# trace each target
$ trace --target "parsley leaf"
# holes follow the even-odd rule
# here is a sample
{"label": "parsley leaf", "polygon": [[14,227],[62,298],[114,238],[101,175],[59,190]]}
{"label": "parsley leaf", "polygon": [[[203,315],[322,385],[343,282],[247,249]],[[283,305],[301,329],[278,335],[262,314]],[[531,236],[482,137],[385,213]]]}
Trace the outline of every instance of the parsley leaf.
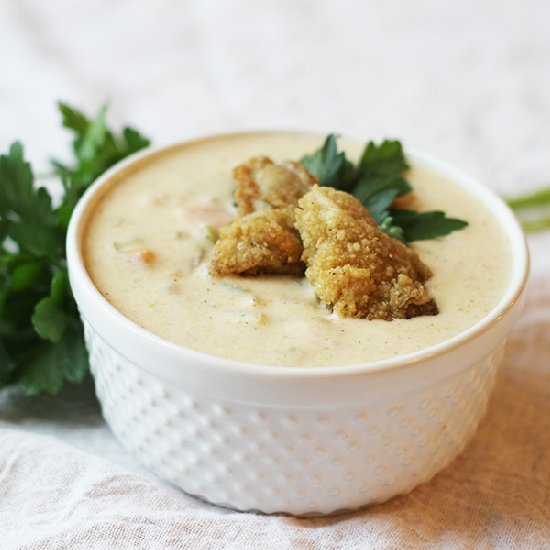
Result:
{"label": "parsley leaf", "polygon": [[406,242],[435,239],[436,238],[464,228],[469,224],[466,221],[453,218],[448,218],[443,211],[430,211],[418,212],[413,210],[401,209],[391,209],[391,216],[394,224],[401,228],[403,232],[403,237]]}
{"label": "parsley leaf", "polygon": [[17,142],[13,143],[6,154],[0,154],[0,386],[17,385],[28,395],[59,392],[65,381],[76,383],[82,381],[88,369],[88,362],[83,337],[83,328],[70,288],[67,271],[64,244],[67,226],[77,201],[92,182],[113,164],[149,145],[149,140],[128,126],[118,135],[106,126],[106,109],[102,108],[96,117],[90,119],[76,109],[64,103],[59,103],[63,126],[73,134],[73,161],[67,164],[53,160],[54,173],[59,177],[63,192],[60,205],[56,208],[52,205],[51,196],[45,188],[36,188],[32,168],[25,159],[23,146]]}
{"label": "parsley leaf", "polygon": [[401,174],[408,168],[401,144],[396,141],[385,141],[378,145],[373,142],[367,143],[360,158],[357,174],[357,180],[351,192],[369,211],[382,230],[392,237],[402,241],[405,240],[403,230],[395,224],[389,209],[394,200],[398,197],[409,193],[412,189]]}
{"label": "parsley leaf", "polygon": [[10,147],[7,155],[0,155],[0,219],[2,220],[4,237],[8,237],[17,244],[19,250],[39,258],[47,258],[51,261],[55,261],[64,248],[64,234],[58,230],[56,217],[53,211],[50,196],[46,188],[34,188],[34,177],[30,166],[23,158],[23,146],[16,141]]}
{"label": "parsley leaf", "polygon": [[382,230],[392,237],[405,242],[432,239],[463,228],[469,225],[465,221],[446,217],[444,213],[439,211],[420,212],[391,208],[394,200],[411,192],[412,188],[403,176],[409,167],[405,157],[402,145],[399,141],[386,140],[378,144],[371,141],[367,143],[356,166],[348,160],[344,152],[337,152],[337,136],[329,133],[322,147],[312,154],[304,156],[300,161],[309,172],[319,177],[320,185],[334,187],[348,192],[357,198],[369,211]]}
{"label": "parsley leaf", "polygon": [[75,163],[70,166],[57,160],[52,160],[54,171],[61,179],[64,191],[61,204],[57,213],[61,225],[66,228],[69,222],[72,211],[87,187],[111,166],[150,145],[150,140],[131,127],[125,127],[119,136],[107,128],[105,119],[106,113],[106,106],[102,107],[94,119],[89,119],[80,112],[61,101],[58,106],[62,116],[62,126],[73,133],[73,141],[72,145]]}
{"label": "parsley leaf", "polygon": [[396,197],[403,196],[413,190],[401,174],[408,169],[401,143],[397,141],[385,141],[378,145],[370,141],[365,147],[359,162],[359,177],[352,193],[358,198],[371,213],[380,225],[389,215],[389,208]]}
{"label": "parsley leaf", "polygon": [[62,388],[65,380],[74,383],[80,383],[84,378],[88,369],[88,358],[81,331],[71,329],[64,332],[62,339],[58,343],[41,342],[22,357],[17,379],[17,383],[27,395],[36,395],[42,393],[57,394]]}
{"label": "parsley leaf", "polygon": [[61,340],[66,329],[71,322],[72,314],[70,301],[71,295],[67,271],[59,271],[53,277],[51,284],[51,288],[50,295],[44,298],[36,305],[32,318],[32,323],[36,331],[41,338],[56,343]]}
{"label": "parsley leaf", "polygon": [[334,134],[329,134],[321,148],[311,155],[306,155],[299,161],[311,174],[319,177],[320,185],[335,187],[339,189],[344,189],[353,182],[355,175],[355,167],[347,159],[345,153],[337,153],[337,136]]}

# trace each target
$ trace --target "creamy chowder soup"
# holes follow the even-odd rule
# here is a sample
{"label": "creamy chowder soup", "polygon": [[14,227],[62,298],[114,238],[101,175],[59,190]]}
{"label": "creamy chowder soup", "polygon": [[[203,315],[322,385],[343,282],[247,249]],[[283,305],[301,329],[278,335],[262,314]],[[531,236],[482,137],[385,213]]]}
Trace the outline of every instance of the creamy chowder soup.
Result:
{"label": "creamy chowder soup", "polygon": [[[414,243],[412,247],[435,273],[426,286],[439,305],[439,315],[392,321],[338,318],[319,303],[306,278],[289,276],[213,277],[207,272],[216,228],[234,220],[232,168],[256,155],[270,155],[276,162],[297,158],[320,147],[322,135],[275,133],[222,135],[201,141],[178,145],[142,159],[117,172],[103,188],[89,212],[83,239],[83,251],[87,270],[100,292],[114,307],[139,326],[175,344],[234,360],[271,365],[302,367],[347,365],[386,359],[424,349],[456,335],[486,316],[503,295],[511,273],[511,247],[497,219],[467,190],[421,164],[414,165],[407,176],[415,191],[415,209],[443,209],[449,216],[468,220],[469,227],[433,241]],[[341,144],[353,160],[358,158],[362,145],[342,140]]]}

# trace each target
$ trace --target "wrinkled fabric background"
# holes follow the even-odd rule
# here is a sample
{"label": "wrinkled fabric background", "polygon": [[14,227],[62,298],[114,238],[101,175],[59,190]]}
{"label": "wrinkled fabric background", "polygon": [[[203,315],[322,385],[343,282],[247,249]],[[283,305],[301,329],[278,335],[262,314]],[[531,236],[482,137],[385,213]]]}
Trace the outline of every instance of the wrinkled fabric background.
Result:
{"label": "wrinkled fabric background", "polygon": [[[0,149],[17,137],[23,141],[37,172],[44,172],[50,155],[63,156],[69,139],[60,129],[54,101],[61,98],[93,111],[107,99],[112,123],[130,122],[150,135],[157,145],[216,131],[267,128],[304,128],[345,133],[361,137],[395,137],[454,163],[506,196],[550,183],[550,2],[544,0],[439,2],[432,0],[383,2],[342,0],[338,3],[299,0],[239,1],[53,0],[0,0]],[[550,233],[530,237],[533,265],[527,308],[511,337],[488,411],[475,438],[461,456],[429,483],[386,504],[347,516],[313,520],[257,516],[218,509],[186,496],[155,479],[122,450],[102,420],[91,382],[67,389],[60,397],[23,398],[13,391],[0,391],[0,480],[0,549],[123,548],[259,549],[408,548],[546,548],[550,541]]]}

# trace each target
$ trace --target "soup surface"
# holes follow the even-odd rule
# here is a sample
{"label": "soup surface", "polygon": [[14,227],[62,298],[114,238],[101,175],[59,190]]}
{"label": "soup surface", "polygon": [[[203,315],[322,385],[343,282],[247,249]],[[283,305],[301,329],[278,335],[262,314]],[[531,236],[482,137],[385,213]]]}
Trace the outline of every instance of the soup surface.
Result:
{"label": "soup surface", "polygon": [[[306,278],[285,276],[233,277],[211,277],[207,270],[212,247],[212,230],[234,219],[232,167],[262,153],[278,162],[298,158],[320,146],[324,137],[310,134],[260,133],[227,135],[176,146],[143,159],[113,176],[90,210],[83,238],[83,250],[86,267],[97,288],[114,307],[141,327],[172,342],[206,353],[244,362],[297,367],[317,367],[354,364],[386,359],[424,349],[460,333],[484,317],[498,303],[509,281],[511,270],[511,248],[498,220],[468,190],[417,162],[406,176],[415,190],[415,209],[442,209],[450,216],[468,220],[470,226],[443,238],[411,245],[434,273],[426,286],[441,310],[438,315],[391,321],[338,318],[319,303]],[[342,140],[341,145],[352,159],[358,159],[362,145]]]}

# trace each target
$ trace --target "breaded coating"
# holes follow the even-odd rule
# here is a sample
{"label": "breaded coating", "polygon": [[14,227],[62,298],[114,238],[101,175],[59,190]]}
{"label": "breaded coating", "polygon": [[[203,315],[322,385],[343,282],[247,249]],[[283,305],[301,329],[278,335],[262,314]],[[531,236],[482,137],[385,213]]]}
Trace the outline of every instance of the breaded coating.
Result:
{"label": "breaded coating", "polygon": [[220,231],[220,235],[214,246],[213,255],[210,266],[210,273],[214,275],[228,275],[232,274],[253,275],[268,273],[287,274],[303,274],[304,266],[300,260],[303,249],[299,236],[293,226],[293,214],[288,208],[272,209],[270,208],[238,218]]}
{"label": "breaded coating", "polygon": [[307,266],[305,274],[315,289],[317,296],[340,316],[345,317],[392,320],[393,319],[437,314],[437,307],[423,284],[431,275],[431,271],[414,252],[400,242],[393,239],[380,230],[373,218],[357,199],[346,193],[332,188],[316,186],[299,201],[296,211],[295,227],[300,233],[304,248],[303,259]]}
{"label": "breaded coating", "polygon": [[303,274],[305,267],[301,260],[303,248],[298,234],[294,227],[294,213],[297,202],[317,181],[301,164],[291,161],[276,165],[268,156],[252,157],[247,164],[239,165],[233,171],[233,176],[237,183],[236,198],[239,218],[221,231],[219,240],[215,244],[210,269],[211,274],[226,275],[232,274],[253,275],[266,273],[289,274]]}
{"label": "breaded coating", "polygon": [[233,177],[237,183],[237,188],[235,196],[239,215],[243,216],[252,212],[269,208],[294,207],[298,201],[318,180],[313,176],[299,163],[290,161],[279,164],[275,164],[269,157],[263,156],[250,158],[249,163],[235,167],[233,171]]}

